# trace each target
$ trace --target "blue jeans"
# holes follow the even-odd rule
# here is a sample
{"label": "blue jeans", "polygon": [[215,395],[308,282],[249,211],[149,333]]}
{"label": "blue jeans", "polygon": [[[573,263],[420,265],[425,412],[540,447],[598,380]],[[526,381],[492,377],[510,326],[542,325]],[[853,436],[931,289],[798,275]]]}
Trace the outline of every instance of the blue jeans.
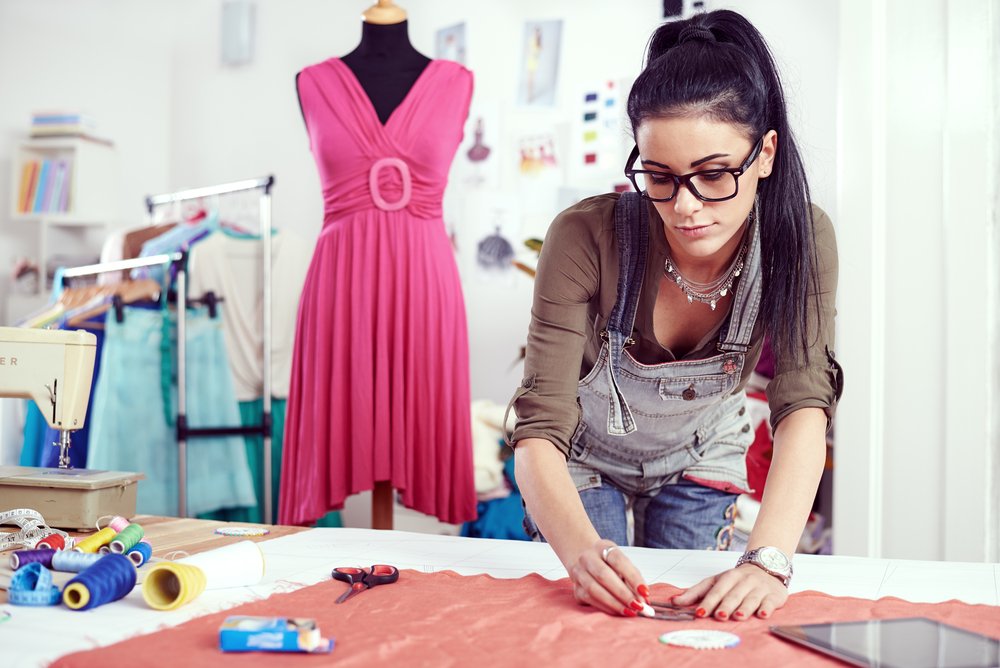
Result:
{"label": "blue jeans", "polygon": [[[744,551],[747,537],[733,532],[736,495],[692,483],[665,484],[654,497],[633,497],[634,545],[653,548]],[[580,491],[580,497],[590,519],[601,538],[610,540],[619,545],[628,545],[627,496],[622,490],[604,480],[600,486]],[[534,540],[545,540],[526,512],[525,529]]]}

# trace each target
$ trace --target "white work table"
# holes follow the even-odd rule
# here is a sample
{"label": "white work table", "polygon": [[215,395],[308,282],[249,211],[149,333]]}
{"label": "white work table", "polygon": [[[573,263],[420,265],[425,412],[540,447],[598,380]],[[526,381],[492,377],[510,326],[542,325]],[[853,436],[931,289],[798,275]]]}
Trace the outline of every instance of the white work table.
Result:
{"label": "white work table", "polygon": [[[450,570],[463,575],[488,574],[498,578],[518,578],[534,572],[552,580],[566,577],[566,572],[548,545],[534,543],[359,529],[312,529],[259,542],[266,559],[266,574],[261,584],[244,588],[208,591],[189,604],[175,611],[161,612],[146,607],[138,587],[125,599],[90,611],[74,612],[63,606],[37,608],[2,605],[13,616],[0,626],[0,637],[7,639],[4,651],[12,666],[39,666],[76,651],[107,645],[281,592],[286,592],[327,580],[333,566],[368,566],[378,562],[423,572]],[[815,590],[832,595],[874,599],[891,596],[914,602],[938,602],[954,599],[973,604],[1000,605],[1000,564],[935,562],[829,556],[796,555],[791,592]],[[664,582],[685,588],[734,564],[737,553],[636,548],[623,548],[650,583]]]}

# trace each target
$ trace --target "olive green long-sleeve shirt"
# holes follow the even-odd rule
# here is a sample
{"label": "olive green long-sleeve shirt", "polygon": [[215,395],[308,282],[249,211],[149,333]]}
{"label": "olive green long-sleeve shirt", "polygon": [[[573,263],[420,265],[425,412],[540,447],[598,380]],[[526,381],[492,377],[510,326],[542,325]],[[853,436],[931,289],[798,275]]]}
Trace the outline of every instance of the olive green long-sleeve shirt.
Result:
{"label": "olive green long-sleeve shirt", "polygon": [[[525,379],[513,402],[518,421],[511,441],[535,437],[549,440],[568,457],[571,438],[581,418],[577,395],[578,381],[593,369],[603,342],[599,334],[605,327],[616,300],[619,258],[614,232],[614,208],[619,195],[609,194],[586,199],[558,215],[547,233],[538,266],[525,363]],[[842,373],[833,356],[835,304],[838,262],[834,229],[827,214],[813,206],[814,229],[817,254],[818,292],[809,295],[817,304],[810,304],[807,334],[810,345],[804,365],[776,356],[775,376],[767,388],[773,428],[788,414],[803,407],[820,407],[832,418],[843,385]],[[646,202],[649,210],[650,248],[632,337],[637,341],[628,351],[640,363],[651,364],[708,358],[717,354],[716,343],[727,316],[688,353],[679,358],[657,341],[653,331],[653,311],[667,250],[662,220],[652,204]],[[760,356],[765,333],[763,318],[758,316],[738,390],[743,390]]]}

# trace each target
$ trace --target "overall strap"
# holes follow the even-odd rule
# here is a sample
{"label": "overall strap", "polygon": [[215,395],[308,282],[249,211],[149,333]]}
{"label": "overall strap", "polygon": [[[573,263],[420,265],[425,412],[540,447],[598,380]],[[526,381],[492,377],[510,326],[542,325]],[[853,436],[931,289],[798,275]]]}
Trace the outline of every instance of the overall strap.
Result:
{"label": "overall strap", "polygon": [[725,329],[720,336],[718,349],[723,352],[736,352],[745,353],[749,348],[752,334],[759,311],[763,292],[761,260],[760,235],[758,216],[755,209],[750,230],[750,244],[744,264],[741,279],[735,293],[730,317]]}
{"label": "overall strap", "polygon": [[607,328],[603,334],[608,344],[608,355],[607,376],[609,389],[608,435],[625,435],[636,431],[634,419],[616,380],[625,346],[632,343],[631,336],[644,277],[648,252],[649,236],[648,211],[639,193],[622,193],[615,207],[615,237],[617,242],[619,258],[619,271],[616,301],[609,318]]}

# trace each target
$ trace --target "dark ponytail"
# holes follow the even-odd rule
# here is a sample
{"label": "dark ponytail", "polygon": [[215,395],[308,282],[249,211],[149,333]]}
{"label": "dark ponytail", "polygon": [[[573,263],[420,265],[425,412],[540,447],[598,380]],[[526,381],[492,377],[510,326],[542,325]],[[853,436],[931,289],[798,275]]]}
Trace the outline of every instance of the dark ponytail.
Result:
{"label": "dark ponytail", "polygon": [[814,234],[808,187],[804,167],[788,122],[783,90],[775,62],[762,36],[748,20],[731,10],[718,10],[660,26],[651,37],[647,51],[647,64],[630,91],[627,109],[633,132],[648,118],[687,116],[702,116],[741,127],[752,144],[769,130],[777,131],[778,145],[771,175],[759,182],[761,257],[764,290],[762,311],[775,353],[804,360],[807,349],[807,317],[809,297],[817,288]]}

